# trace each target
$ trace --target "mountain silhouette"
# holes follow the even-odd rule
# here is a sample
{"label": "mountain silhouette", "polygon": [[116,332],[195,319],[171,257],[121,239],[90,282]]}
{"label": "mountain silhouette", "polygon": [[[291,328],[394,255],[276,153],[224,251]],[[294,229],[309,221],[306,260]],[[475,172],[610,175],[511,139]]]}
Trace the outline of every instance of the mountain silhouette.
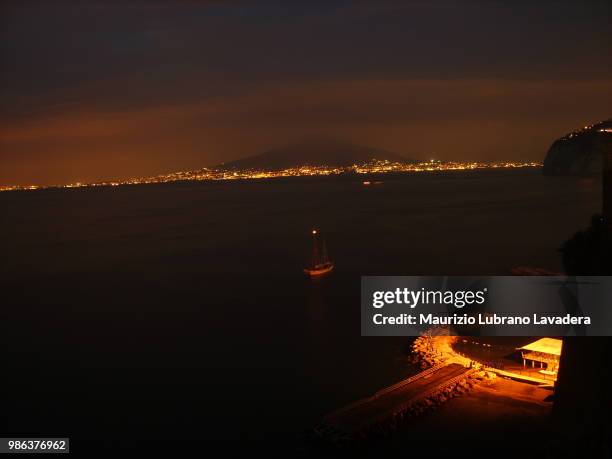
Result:
{"label": "mountain silhouette", "polygon": [[279,170],[307,165],[312,166],[328,166],[343,167],[366,162],[376,159],[405,163],[415,162],[415,160],[409,159],[399,154],[385,150],[361,145],[356,145],[342,140],[330,138],[307,138],[299,142],[282,147],[269,150],[244,158],[221,164],[215,168],[229,170]]}

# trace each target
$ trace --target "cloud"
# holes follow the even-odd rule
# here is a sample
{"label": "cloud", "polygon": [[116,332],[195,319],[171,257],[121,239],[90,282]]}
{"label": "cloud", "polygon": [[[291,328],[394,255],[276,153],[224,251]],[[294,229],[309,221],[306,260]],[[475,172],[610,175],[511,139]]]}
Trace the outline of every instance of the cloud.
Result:
{"label": "cloud", "polygon": [[84,1],[53,4],[42,2],[4,3],[0,23],[0,160],[0,183],[56,182],[142,175],[217,163],[283,143],[309,132],[324,132],[417,156],[434,153],[446,158],[496,158],[541,157],[550,140],[582,124],[611,116],[612,34],[607,20],[610,10],[606,3],[514,3],[487,1],[431,2],[188,2],[134,1],[126,3]]}
{"label": "cloud", "polygon": [[421,157],[434,153],[448,159],[541,158],[550,142],[556,137],[585,123],[608,117],[612,99],[612,81],[525,81],[486,79],[462,80],[342,80],[259,87],[231,96],[210,97],[202,101],[186,101],[118,110],[101,110],[82,104],[56,107],[57,111],[23,122],[5,123],[0,129],[0,144],[4,181],[18,169],[21,177],[42,180],[41,164],[64,164],[64,169],[43,180],[94,179],[150,174],[185,168],[196,168],[247,155],[260,149],[284,143],[308,133],[327,133]]}

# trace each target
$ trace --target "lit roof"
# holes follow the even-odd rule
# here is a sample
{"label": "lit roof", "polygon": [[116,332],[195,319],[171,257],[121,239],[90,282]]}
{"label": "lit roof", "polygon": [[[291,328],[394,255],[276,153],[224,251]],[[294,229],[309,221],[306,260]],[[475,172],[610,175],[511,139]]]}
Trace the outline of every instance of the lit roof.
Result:
{"label": "lit roof", "polygon": [[559,356],[561,355],[562,344],[562,340],[558,339],[550,338],[542,338],[518,349],[522,350],[528,350],[528,351],[544,353]]}

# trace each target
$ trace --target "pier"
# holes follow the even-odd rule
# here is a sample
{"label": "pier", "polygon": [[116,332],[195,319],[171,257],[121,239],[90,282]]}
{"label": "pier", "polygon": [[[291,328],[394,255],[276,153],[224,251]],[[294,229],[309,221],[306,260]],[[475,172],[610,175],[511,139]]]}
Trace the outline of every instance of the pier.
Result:
{"label": "pier", "polygon": [[456,363],[442,363],[377,392],[373,395],[353,403],[324,417],[323,425],[318,428],[319,433],[326,435],[332,433],[336,436],[342,435],[354,438],[364,436],[370,431],[383,425],[395,422],[396,418],[401,418],[415,406],[428,398],[454,386],[462,380],[466,379],[475,370]]}

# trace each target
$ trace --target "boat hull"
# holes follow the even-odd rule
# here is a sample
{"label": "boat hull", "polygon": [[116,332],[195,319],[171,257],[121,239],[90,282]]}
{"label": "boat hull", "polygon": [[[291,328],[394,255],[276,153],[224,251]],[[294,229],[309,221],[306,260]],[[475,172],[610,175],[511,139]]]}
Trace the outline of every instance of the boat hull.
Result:
{"label": "boat hull", "polygon": [[308,268],[304,269],[304,273],[310,276],[311,277],[316,277],[321,276],[332,271],[334,266],[330,263],[323,266],[312,268]]}

